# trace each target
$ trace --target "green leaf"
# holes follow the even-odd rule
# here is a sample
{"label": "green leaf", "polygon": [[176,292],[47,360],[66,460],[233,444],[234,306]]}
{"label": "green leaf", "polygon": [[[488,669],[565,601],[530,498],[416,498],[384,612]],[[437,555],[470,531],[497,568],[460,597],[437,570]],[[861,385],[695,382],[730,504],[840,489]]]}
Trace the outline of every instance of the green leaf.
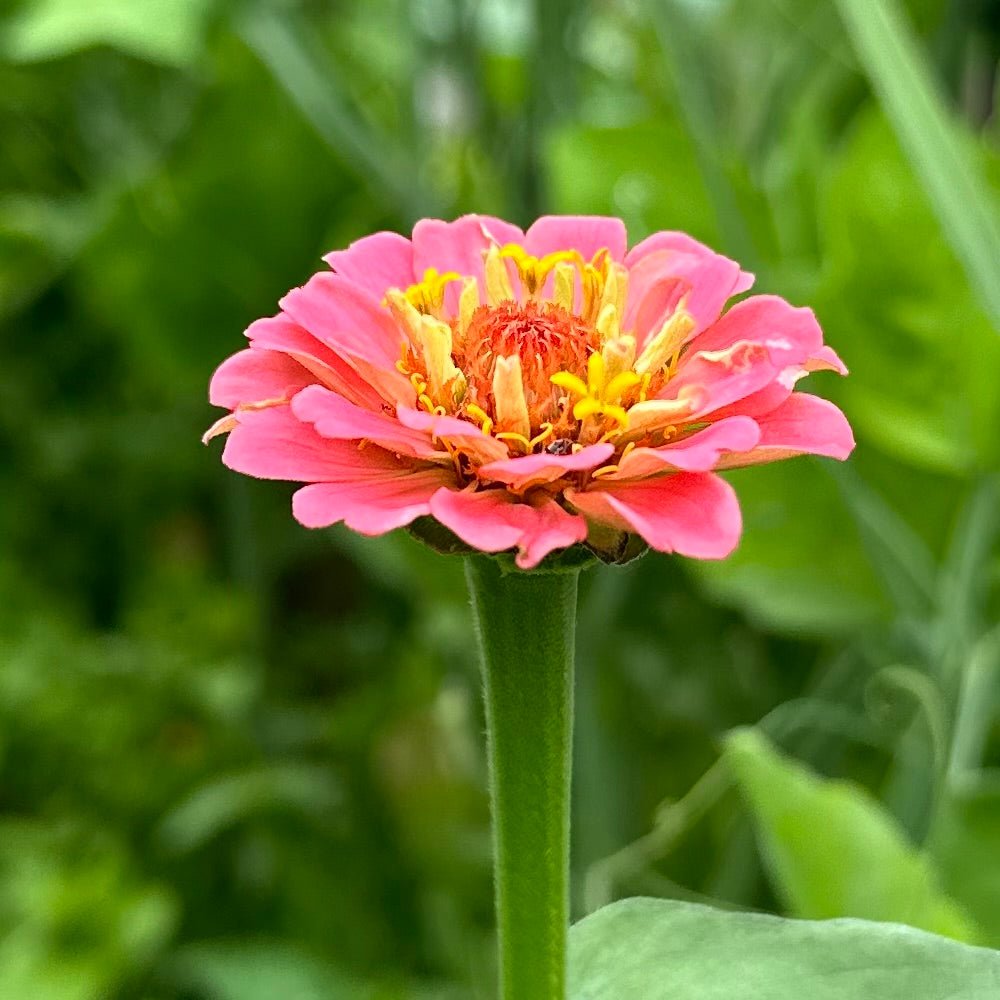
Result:
{"label": "green leaf", "polygon": [[853,783],[820,778],[800,764],[782,757],[758,731],[740,729],[727,737],[725,757],[753,813],[760,846],[777,891],[792,915],[809,918],[852,917],[903,923],[965,941],[975,941],[981,935],[962,909],[944,894],[929,860],[909,844],[894,821],[867,791]]}
{"label": "green leaf", "polygon": [[361,984],[302,949],[284,943],[261,941],[202,942],[187,946],[177,955],[173,975],[183,986],[205,992],[215,1000],[273,1000],[280,997],[284,1000],[372,1000],[385,995]]}
{"label": "green leaf", "polygon": [[205,19],[212,0],[90,0],[86,4],[75,0],[40,0],[26,6],[22,14],[7,25],[2,42],[2,52],[14,62],[33,62],[58,58],[85,48],[104,44],[149,61],[181,66],[190,64],[200,52]]}
{"label": "green leaf", "polygon": [[570,1000],[803,1000],[991,1000],[1000,992],[1000,953],[968,946],[910,928],[849,919],[820,922],[788,920],[761,914],[731,913],[693,904],[667,900],[631,899],[604,908],[574,926],[570,936]]}
{"label": "green leaf", "polygon": [[926,191],[945,235],[962,262],[969,279],[1000,332],[1000,285],[997,268],[1000,257],[1000,228],[989,191],[975,159],[970,154],[971,142],[952,120],[921,53],[915,35],[894,0],[836,0],[860,60],[899,139]]}

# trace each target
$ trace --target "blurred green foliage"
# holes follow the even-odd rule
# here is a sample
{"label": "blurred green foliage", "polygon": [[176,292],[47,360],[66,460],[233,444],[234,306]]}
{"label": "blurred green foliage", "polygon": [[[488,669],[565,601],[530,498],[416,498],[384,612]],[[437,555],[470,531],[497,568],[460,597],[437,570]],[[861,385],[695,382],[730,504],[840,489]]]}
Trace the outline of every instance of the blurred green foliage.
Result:
{"label": "blurred green foliage", "polygon": [[[213,418],[204,391],[211,368],[240,345],[240,331],[316,268],[321,252],[379,228],[405,229],[417,216],[491,210],[524,223],[543,211],[621,214],[635,240],[658,228],[684,228],[755,269],[759,287],[814,306],[852,376],[814,375],[812,388],[844,405],[860,443],[847,468],[805,460],[732,474],[745,506],[746,538],[733,560],[704,567],[652,555],[623,570],[591,571],[581,595],[575,850],[577,913],[638,893],[819,916],[842,914],[905,920],[1000,947],[1000,338],[990,318],[1000,277],[990,251],[1000,176],[994,103],[1000,24],[989,3],[913,0],[884,24],[871,19],[887,2],[759,0],[590,1],[316,0],[15,0],[0,18],[0,496],[0,1000],[219,1000],[489,997],[492,977],[490,858],[478,681],[460,567],[401,534],[372,542],[338,531],[312,535],[290,520],[287,488],[233,477],[197,439]],[[756,736],[721,748],[727,730],[757,723],[783,755]],[[950,168],[961,171],[960,198],[942,188]]]}

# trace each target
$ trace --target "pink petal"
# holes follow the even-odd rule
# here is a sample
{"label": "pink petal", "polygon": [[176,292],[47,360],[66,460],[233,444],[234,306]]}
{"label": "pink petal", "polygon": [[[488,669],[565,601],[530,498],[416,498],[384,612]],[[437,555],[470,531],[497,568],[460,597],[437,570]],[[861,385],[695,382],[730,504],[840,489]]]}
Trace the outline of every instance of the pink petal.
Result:
{"label": "pink petal", "polygon": [[282,352],[293,358],[314,375],[316,381],[327,386],[353,402],[371,409],[379,409],[384,399],[359,373],[327,346],[285,314],[281,313],[276,316],[260,319],[251,324],[246,333],[253,347]]}
{"label": "pink petal", "polygon": [[[780,297],[768,295],[750,297],[734,305],[726,314],[691,343],[690,352],[725,350],[738,342],[745,341],[762,344],[767,347],[774,363],[782,367],[802,364],[822,350],[823,344],[822,332],[812,309],[794,307]],[[682,359],[681,370],[685,367]]]}
{"label": "pink petal", "polygon": [[567,455],[553,455],[546,453],[528,455],[491,462],[478,469],[479,478],[505,483],[514,491],[521,492],[530,486],[554,481],[576,471],[588,471],[605,463],[614,452],[614,447],[607,443],[588,446],[575,453]]}
{"label": "pink petal", "polygon": [[806,366],[808,371],[832,370],[844,376],[848,375],[848,368],[831,347],[824,345],[807,359]]}
{"label": "pink petal", "polygon": [[392,414],[360,408],[332,391],[313,384],[296,395],[291,404],[292,412],[297,419],[313,426],[322,437],[335,440],[369,441],[395,453],[451,464],[451,459],[445,450],[435,448],[429,434],[406,427]]}
{"label": "pink petal", "polygon": [[380,301],[388,289],[393,287],[404,290],[417,281],[414,272],[412,244],[410,240],[394,232],[378,232],[354,242],[345,250],[338,250],[329,253],[323,258],[337,273],[352,281]]}
{"label": "pink petal", "polygon": [[222,457],[223,463],[229,468],[258,478],[308,482],[333,482],[401,474],[413,466],[413,462],[399,459],[392,454],[373,445],[360,450],[354,442],[330,440],[319,435],[313,427],[298,420],[286,404],[257,411],[245,411],[237,414],[238,425],[230,432]]}
{"label": "pink petal", "polygon": [[315,377],[287,354],[250,348],[236,353],[221,363],[215,372],[210,383],[209,398],[212,405],[234,409],[241,404],[283,399],[287,400],[300,389],[314,382]]}
{"label": "pink petal", "polygon": [[602,478],[603,482],[644,477],[676,469],[691,472],[706,472],[718,467],[723,452],[747,452],[757,444],[761,436],[759,427],[753,419],[743,416],[733,416],[714,423],[685,439],[655,448],[637,448],[629,453],[620,461],[618,471]]}
{"label": "pink petal", "polygon": [[782,369],[774,362],[768,349],[757,343],[740,341],[724,351],[708,355],[700,352],[691,354],[660,394],[660,398],[677,399],[682,392],[697,393],[698,409],[690,415],[691,421],[715,412],[762,390],[782,374]]}
{"label": "pink petal", "polygon": [[602,249],[607,250],[612,260],[619,262],[623,261],[627,246],[627,233],[623,222],[615,217],[592,216],[545,216],[540,218],[530,227],[525,236],[524,245],[528,253],[539,258],[551,253],[569,250],[577,250],[585,260],[589,261]]}
{"label": "pink petal", "polygon": [[431,514],[467,544],[484,552],[498,552],[517,546],[516,564],[524,570],[536,566],[549,552],[586,540],[587,526],[583,518],[569,513],[552,500],[539,507],[515,502],[507,490],[491,490],[476,492],[442,489],[431,498]]}
{"label": "pink petal", "polygon": [[729,468],[778,460],[804,454],[814,454],[842,460],[846,459],[855,447],[853,432],[843,413],[831,402],[809,394],[796,392],[772,412],[757,418],[761,433],[758,446],[745,454],[729,456],[721,460],[720,467]]}
{"label": "pink petal", "polygon": [[685,308],[694,321],[694,327],[688,336],[689,341],[715,323],[728,300],[735,292],[740,273],[737,263],[719,255],[701,257],[668,251],[660,251],[643,257],[631,271],[624,327],[635,332],[640,352],[685,297]]}
{"label": "pink petal", "polygon": [[469,455],[478,464],[484,464],[508,457],[510,451],[503,442],[482,432],[478,426],[467,420],[452,416],[434,414],[421,410],[400,406],[397,410],[397,417],[404,426],[429,433],[433,439],[444,441]]}
{"label": "pink petal", "polygon": [[450,480],[446,470],[423,469],[366,481],[317,483],[305,486],[293,495],[293,516],[307,528],[325,527],[342,521],[351,529],[365,535],[380,535],[410,523],[416,518],[430,514],[430,498]]}
{"label": "pink petal", "polygon": [[[696,257],[722,256],[683,232],[675,231],[663,231],[652,235],[635,246],[628,254],[625,259],[626,266],[631,268],[650,253],[666,250],[687,254]],[[748,290],[754,284],[754,275],[741,270],[732,294],[739,294]]]}
{"label": "pink petal", "polygon": [[654,549],[702,559],[720,559],[730,555],[738,543],[742,528],[741,514],[735,492],[730,485],[715,474],[680,472],[672,475],[626,483],[597,483],[585,492],[567,490],[565,495],[571,504],[591,520],[623,530],[637,532]]}
{"label": "pink petal", "polygon": [[362,360],[377,369],[392,371],[405,382],[394,367],[400,358],[403,344],[403,334],[387,311],[381,307],[378,300],[346,277],[323,271],[312,276],[306,284],[289,292],[280,302],[285,313],[343,358]]}
{"label": "pink petal", "polygon": [[[440,273],[453,271],[462,276],[472,276],[478,278],[483,292],[483,263],[485,253],[492,244],[521,243],[525,237],[521,229],[494,217],[479,215],[466,215],[452,222],[429,219],[420,220],[413,229],[414,271],[420,281],[427,269],[434,268]],[[445,308],[452,313],[457,312],[460,287],[456,282],[447,287],[445,294]]]}

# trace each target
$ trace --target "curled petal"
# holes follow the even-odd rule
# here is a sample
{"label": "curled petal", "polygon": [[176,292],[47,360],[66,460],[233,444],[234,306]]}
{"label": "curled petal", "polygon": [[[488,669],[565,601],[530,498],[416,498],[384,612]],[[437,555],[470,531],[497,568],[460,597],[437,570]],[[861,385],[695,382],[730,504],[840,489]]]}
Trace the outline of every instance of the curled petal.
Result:
{"label": "curled petal", "polygon": [[636,532],[654,549],[702,559],[720,559],[730,555],[738,543],[742,528],[741,514],[735,492],[729,484],[715,474],[680,472],[658,478],[621,483],[597,483],[586,491],[566,491],[566,500],[590,520],[622,530]]}
{"label": "curled petal", "polygon": [[380,407],[383,400],[377,391],[349,364],[315,336],[282,313],[276,316],[259,319],[247,327],[246,334],[253,347],[285,353],[311,372],[320,383],[327,386],[353,402],[371,409]]}
{"label": "curled petal", "polygon": [[435,414],[407,407],[398,407],[396,416],[402,424],[413,429],[428,432],[433,439],[441,440],[466,453],[478,464],[484,464],[508,457],[508,448],[499,440],[483,433],[479,427],[469,421],[452,416]]}
{"label": "curled petal", "polygon": [[719,255],[697,256],[689,254],[660,251],[643,257],[630,272],[629,296],[625,315],[624,328],[635,332],[640,352],[682,302],[685,310],[692,317],[693,325],[687,336],[689,341],[716,321],[729,298],[735,293],[740,274],[737,263]]}
{"label": "curled petal", "polygon": [[805,393],[793,393],[773,411],[757,418],[761,434],[757,446],[744,454],[724,456],[719,463],[720,468],[729,468],[779,460],[803,454],[814,454],[842,460],[846,459],[855,447],[853,432],[843,413],[830,401]]}
{"label": "curled petal", "polygon": [[[773,361],[781,367],[804,364],[809,358],[819,355],[823,348],[822,331],[811,308],[793,306],[782,298],[771,295],[760,295],[743,300],[732,307],[722,318],[694,340],[691,345],[692,357],[698,352],[714,352],[726,350],[741,342],[751,342],[766,346]],[[680,371],[685,367],[682,360]]]}
{"label": "curled petal", "polygon": [[806,366],[808,371],[832,370],[845,377],[848,373],[848,368],[831,347],[824,345],[807,359]]}
{"label": "curled petal", "polygon": [[575,453],[567,455],[553,455],[545,453],[528,455],[488,463],[477,470],[481,479],[505,483],[510,489],[520,492],[531,486],[554,481],[576,471],[589,471],[607,462],[614,452],[614,447],[607,443],[588,446]]}
{"label": "curled petal", "polygon": [[361,408],[327,389],[316,384],[300,391],[291,402],[292,413],[299,420],[314,427],[317,433],[328,439],[356,441],[364,440],[372,442],[394,453],[450,464],[452,460],[446,451],[435,448],[429,434],[405,426],[393,415]]}
{"label": "curled petal", "polygon": [[722,453],[746,453],[758,443],[761,433],[757,423],[749,417],[734,416],[711,424],[687,438],[656,448],[638,448],[625,455],[621,460],[617,471],[603,478],[603,482],[652,476],[668,471],[707,472],[719,466]]}
{"label": "curled petal", "polygon": [[252,403],[270,400],[287,400],[299,390],[315,381],[314,376],[295,360],[287,355],[278,352],[248,348],[233,355],[224,361],[215,372],[210,383],[209,398],[212,405],[234,409],[241,404]]}
{"label": "curled petal", "polygon": [[414,250],[410,240],[394,232],[380,232],[365,237],[351,244],[346,250],[334,251],[325,255],[324,260],[339,274],[355,283],[380,301],[388,288],[405,289],[419,280],[414,271]]}
{"label": "curled petal", "polygon": [[484,552],[497,552],[517,547],[516,564],[524,570],[535,566],[551,551],[581,542],[587,537],[587,525],[583,518],[569,513],[552,500],[538,507],[515,502],[505,490],[489,490],[476,492],[441,489],[431,499],[431,514],[467,544]]}
{"label": "curled petal", "polygon": [[403,334],[388,312],[381,307],[378,300],[353,282],[338,274],[323,272],[315,275],[304,285],[289,292],[279,303],[291,318],[342,357],[363,361],[376,368],[390,371],[403,381],[407,382],[395,369],[403,344]]}
{"label": "curled petal", "polygon": [[308,485],[293,494],[293,516],[307,528],[325,527],[342,521],[351,529],[365,535],[380,535],[410,523],[415,519],[430,513],[430,497],[452,479],[444,469],[409,469],[393,474],[363,480],[331,483],[325,482]]}
{"label": "curled petal", "polygon": [[698,352],[691,355],[675,377],[665,387],[662,398],[679,398],[683,395],[697,393],[700,406],[690,417],[694,419],[719,410],[762,390],[781,375],[783,369],[775,363],[768,348],[757,343],[741,341],[724,350],[716,352]]}
{"label": "curled petal", "polygon": [[[706,258],[722,256],[687,234],[677,231],[662,231],[654,234],[637,244],[626,256],[625,263],[630,269],[634,267],[644,258],[650,254],[663,251],[685,254],[699,258]],[[752,273],[740,270],[732,295],[740,294],[752,287],[755,279]]]}
{"label": "curled petal", "polygon": [[618,218],[598,216],[545,216],[538,219],[528,230],[524,239],[526,252],[540,259],[548,254],[568,250],[577,250],[586,261],[590,261],[601,249],[607,250],[612,260],[619,262],[624,260],[627,244],[627,233],[623,222]]}

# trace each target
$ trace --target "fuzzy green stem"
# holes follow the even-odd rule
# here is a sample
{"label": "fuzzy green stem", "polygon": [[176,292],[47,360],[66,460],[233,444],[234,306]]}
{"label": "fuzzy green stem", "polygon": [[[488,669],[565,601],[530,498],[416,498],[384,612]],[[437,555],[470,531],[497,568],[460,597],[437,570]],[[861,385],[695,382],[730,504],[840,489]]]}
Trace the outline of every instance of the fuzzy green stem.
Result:
{"label": "fuzzy green stem", "polygon": [[495,865],[495,900],[498,932],[500,1000],[564,1000],[566,988],[566,943],[569,918],[569,839],[573,666],[578,569],[549,572],[506,572],[496,560],[475,556],[467,559],[467,577],[478,629],[483,663]]}

